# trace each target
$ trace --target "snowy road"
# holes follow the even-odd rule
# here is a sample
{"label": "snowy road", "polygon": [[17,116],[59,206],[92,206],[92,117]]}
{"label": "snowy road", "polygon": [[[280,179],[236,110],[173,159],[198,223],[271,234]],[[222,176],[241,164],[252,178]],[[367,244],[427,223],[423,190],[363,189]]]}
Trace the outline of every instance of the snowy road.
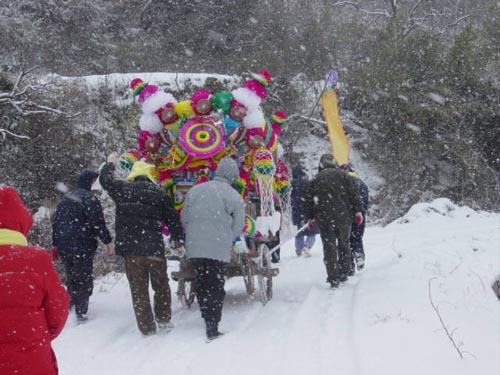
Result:
{"label": "snowy road", "polygon": [[[188,310],[173,297],[173,320],[176,329],[167,334],[143,338],[136,328],[127,281],[119,275],[111,275],[97,282],[90,308],[90,322],[78,326],[72,314],[62,335],[54,344],[59,359],[61,375],[101,375],[217,374],[221,375],[272,374],[401,375],[416,374],[499,374],[498,354],[500,349],[499,324],[499,304],[489,286],[498,269],[499,230],[500,216],[472,211],[435,201],[436,210],[423,206],[417,207],[401,220],[384,228],[369,227],[365,236],[367,252],[367,268],[336,290],[328,289],[321,253],[321,242],[318,237],[311,258],[296,258],[291,242],[283,248],[279,276],[275,278],[274,297],[266,306],[247,298],[241,277],[228,280],[221,329],[226,336],[209,344],[205,343],[204,326],[196,303]],[[465,359],[461,359],[445,334],[429,302],[428,285],[431,278],[433,299],[457,341],[461,346]],[[177,262],[169,262],[170,271],[177,267]],[[171,282],[173,293],[178,284]]]}

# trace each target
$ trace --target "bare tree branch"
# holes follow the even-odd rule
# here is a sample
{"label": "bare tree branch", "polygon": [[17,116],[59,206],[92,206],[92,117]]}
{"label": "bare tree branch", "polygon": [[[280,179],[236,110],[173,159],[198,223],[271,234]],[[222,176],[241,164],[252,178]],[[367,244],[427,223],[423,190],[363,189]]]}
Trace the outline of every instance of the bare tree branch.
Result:
{"label": "bare tree branch", "polygon": [[3,138],[5,141],[7,134],[12,136],[16,138],[29,139],[30,139],[30,137],[23,135],[19,135],[11,132],[5,129],[0,129],[0,134]]}
{"label": "bare tree branch", "polygon": [[466,15],[456,19],[453,23],[445,25],[442,30],[436,33],[437,35],[441,35],[445,33],[446,32],[448,28],[455,26],[462,21],[470,17],[470,15]]}
{"label": "bare tree branch", "polygon": [[[71,118],[79,115],[82,113],[72,114],[67,114],[62,110],[38,103],[30,98],[30,94],[34,92],[41,92],[47,89],[45,84],[28,84],[24,85],[23,81],[36,67],[25,69],[21,67],[19,72],[13,80],[13,86],[8,91],[0,92],[0,108],[5,106],[13,108],[19,115],[25,117],[33,115],[48,114],[63,116]],[[0,135],[5,139],[7,135],[14,136],[12,137],[28,139],[29,137],[22,135],[13,133],[5,128],[10,126],[8,124],[3,127],[0,124]],[[1,122],[9,121],[9,117],[4,117]]]}
{"label": "bare tree branch", "polygon": [[397,13],[397,0],[385,0],[385,1],[390,7],[392,11],[392,15],[394,15],[394,17]]}
{"label": "bare tree branch", "polygon": [[331,7],[348,6],[354,8],[366,14],[373,15],[380,15],[384,16],[389,17],[391,16],[387,10],[373,10],[360,7],[359,5],[351,1],[339,1],[332,4],[327,7]]}
{"label": "bare tree branch", "polygon": [[459,355],[461,359],[464,359],[463,355],[463,351],[460,348],[461,345],[458,345],[455,341],[453,337],[453,332],[454,334],[455,329],[450,332],[445,324],[437,306],[435,305],[433,300],[431,291],[432,287],[431,284],[435,277],[428,280],[428,292],[430,303],[433,309],[436,313],[443,328],[448,338]]}
{"label": "bare tree branch", "polygon": [[409,18],[413,18],[413,14],[414,14],[416,10],[423,1],[424,0],[418,0],[414,5],[410,11],[409,14]]}
{"label": "bare tree branch", "polygon": [[287,121],[290,121],[295,118],[298,118],[317,123],[324,125],[326,124],[326,121],[317,119],[307,116],[300,114],[293,114],[287,117]]}

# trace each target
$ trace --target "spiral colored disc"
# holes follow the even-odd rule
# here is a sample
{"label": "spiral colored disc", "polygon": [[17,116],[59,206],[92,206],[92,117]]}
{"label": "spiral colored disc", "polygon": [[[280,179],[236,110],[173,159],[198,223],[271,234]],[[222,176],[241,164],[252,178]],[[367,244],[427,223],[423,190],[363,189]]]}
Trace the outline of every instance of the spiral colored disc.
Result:
{"label": "spiral colored disc", "polygon": [[190,155],[200,158],[208,158],[213,156],[220,152],[224,147],[224,142],[220,129],[209,119],[203,118],[193,118],[185,123],[180,130],[178,141],[183,150]]}

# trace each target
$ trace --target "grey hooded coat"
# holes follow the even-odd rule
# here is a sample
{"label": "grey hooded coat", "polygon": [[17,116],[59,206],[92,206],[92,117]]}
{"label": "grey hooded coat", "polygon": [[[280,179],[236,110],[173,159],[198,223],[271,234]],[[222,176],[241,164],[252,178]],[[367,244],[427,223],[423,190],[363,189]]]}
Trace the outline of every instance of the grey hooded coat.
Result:
{"label": "grey hooded coat", "polygon": [[239,175],[238,168],[235,162],[230,158],[226,157],[219,162],[214,180],[192,187],[186,197],[181,217],[186,233],[186,254],[188,258],[206,258],[229,262],[231,257],[231,248],[233,238],[241,235],[244,224],[244,203],[240,195],[232,188],[231,184]]}

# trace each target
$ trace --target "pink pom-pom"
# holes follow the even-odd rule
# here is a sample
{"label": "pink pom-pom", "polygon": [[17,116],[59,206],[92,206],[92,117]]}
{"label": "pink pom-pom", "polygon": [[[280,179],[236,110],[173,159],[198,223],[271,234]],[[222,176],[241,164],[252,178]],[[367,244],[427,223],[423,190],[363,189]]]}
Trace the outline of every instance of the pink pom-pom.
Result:
{"label": "pink pom-pom", "polygon": [[191,97],[191,102],[195,104],[201,99],[208,99],[210,96],[210,92],[207,90],[202,89],[200,90],[195,91]]}
{"label": "pink pom-pom", "polygon": [[287,118],[286,113],[283,111],[275,111],[271,117],[271,120],[276,122],[281,125],[285,123]]}
{"label": "pink pom-pom", "polygon": [[139,95],[139,102],[143,103],[144,101],[156,93],[159,89],[157,86],[153,85],[146,85],[141,91]]}
{"label": "pink pom-pom", "polygon": [[132,80],[130,84],[130,88],[133,90],[135,90],[135,89],[139,84],[143,83],[143,80],[139,78],[136,78]]}
{"label": "pink pom-pom", "polygon": [[256,95],[261,99],[263,99],[266,97],[267,91],[265,87],[259,82],[256,80],[248,80],[250,81],[246,81],[243,85],[243,87],[248,89]]}
{"label": "pink pom-pom", "polygon": [[265,69],[262,69],[258,71],[258,74],[265,78],[268,84],[270,83],[272,78],[269,71]]}

